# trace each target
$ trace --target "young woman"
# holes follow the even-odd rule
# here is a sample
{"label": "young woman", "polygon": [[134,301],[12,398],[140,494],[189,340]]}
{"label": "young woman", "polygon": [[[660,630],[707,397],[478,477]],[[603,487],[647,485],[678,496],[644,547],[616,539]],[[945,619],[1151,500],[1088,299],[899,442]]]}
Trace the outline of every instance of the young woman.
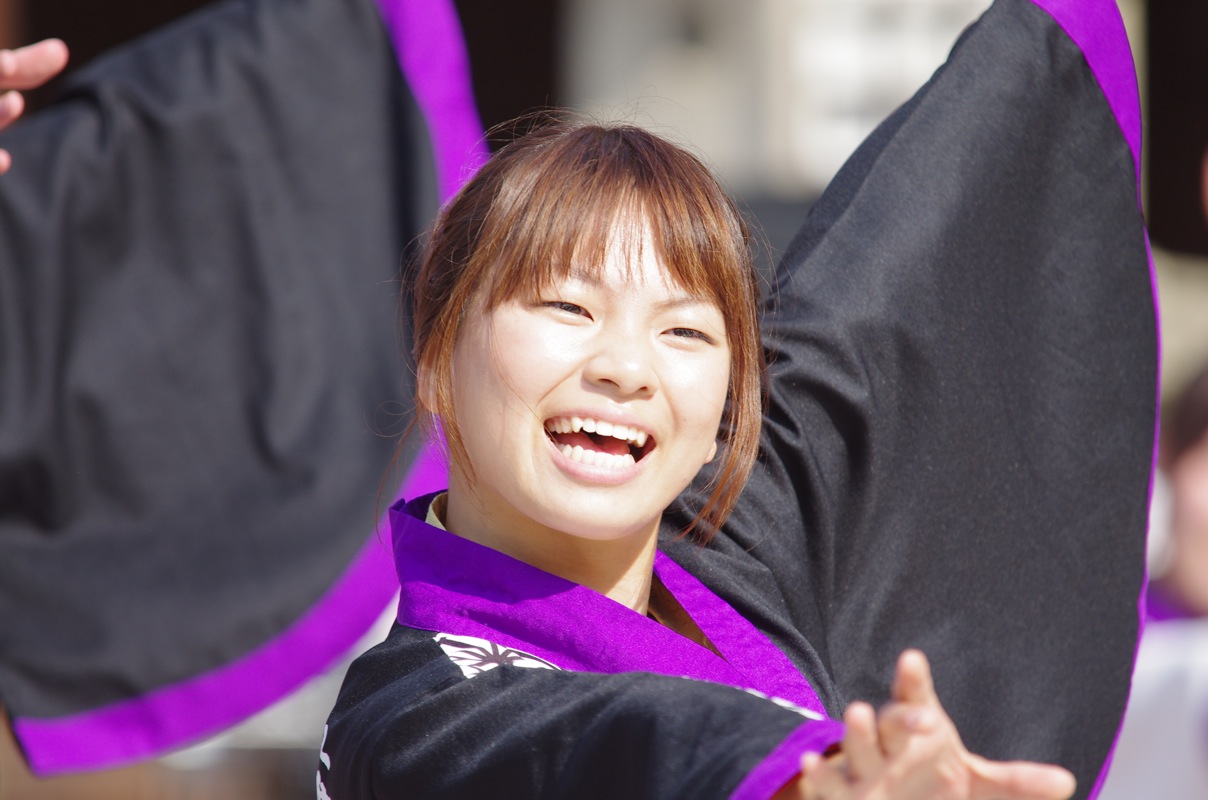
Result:
{"label": "young woman", "polygon": [[[997,759],[1059,762],[1076,773],[1081,797],[1093,796],[1118,725],[1135,645],[1156,381],[1153,301],[1136,190],[1135,92],[1126,42],[1111,5],[999,2],[962,38],[944,70],[868,139],[816,204],[768,290],[762,346],[773,358],[760,422],[754,290],[737,215],[698,163],[635,130],[542,131],[499,154],[444,212],[413,288],[419,408],[441,424],[450,450],[447,495],[414,499],[390,515],[402,594],[394,633],[352,667],[327,731],[318,781],[332,798],[386,796],[769,797],[782,790],[821,797],[1064,797],[1068,778],[1034,765],[989,765],[969,757],[935,698],[917,647],[934,658],[940,693],[971,749]],[[859,698],[889,702],[877,721]]]}
{"label": "young woman", "polygon": [[[657,553],[638,547],[648,506],[583,506],[582,532],[605,537],[583,544],[550,534],[594,494],[568,491],[531,503],[539,468],[521,461],[542,439],[508,439],[488,422],[485,439],[520,449],[485,454],[517,469],[501,477],[477,465],[484,445],[465,439],[465,474],[453,476],[444,539],[397,514],[404,596],[399,632],[352,673],[324,749],[322,778],[337,797],[379,790],[450,796],[545,793],[587,796],[770,794],[793,779],[801,754],[822,752],[842,737],[825,719],[808,721],[740,687],[837,718],[849,698],[886,699],[894,657],[912,644],[932,655],[945,704],[973,749],[994,757],[1057,761],[1076,771],[1082,793],[1091,792],[1114,738],[1135,645],[1143,522],[1153,418],[1153,318],[1135,178],[1139,144],[1131,66],[1111,0],[1001,0],[963,39],[948,66],[864,145],[812,213],[778,275],[762,344],[775,357],[758,459],[734,512],[714,531],[741,465],[743,388],[734,377],[717,454],[686,493],[666,510]],[[540,428],[578,475],[632,458],[640,476],[668,476],[660,451],[683,454],[688,475],[713,449],[688,447],[709,406],[707,393],[687,404],[677,391],[651,422],[621,419],[625,437],[599,440],[598,408],[564,408],[559,371],[511,363],[536,381],[519,395],[541,413]],[[969,761],[932,705],[922,662],[907,655],[875,747],[867,708],[853,706],[841,762],[808,760],[805,791],[875,793],[884,769],[934,777],[935,752],[901,760],[914,743],[937,742],[967,776],[985,766]],[[734,304],[661,242],[655,220],[637,214],[585,239],[635,256],[618,260],[661,310]],[[464,326],[434,329],[454,349],[472,331],[496,343],[509,331],[499,304],[451,306]],[[702,374],[720,339],[702,324],[659,329]],[[539,569],[505,553],[528,540],[498,533],[516,529],[560,543],[537,549]],[[420,397],[439,413],[442,390],[454,411],[476,399],[429,377]],[[731,318],[721,315],[735,376],[741,351]],[[648,226],[660,278],[641,265]],[[606,456],[575,456],[588,419],[590,446]],[[677,536],[688,528],[713,535],[707,547]],[[581,317],[573,301],[539,311]],[[496,369],[480,352],[463,369]],[[558,407],[524,391],[544,386]],[[502,660],[513,666],[464,675]],[[523,280],[514,288],[561,288]],[[529,297],[500,285],[500,297]],[[527,669],[544,661],[562,671]]]}
{"label": "young woman", "polygon": [[[968,755],[931,689],[928,666],[917,652],[902,655],[893,702],[874,720],[870,706],[849,705],[846,732],[827,718],[818,693],[769,639],[689,573],[656,550],[663,513],[708,462],[716,462],[709,495],[684,533],[705,541],[720,527],[749,474],[758,444],[764,364],[756,323],[758,291],[744,224],[733,205],[696,158],[637,128],[550,125],[506,146],[445,209],[413,284],[415,348],[422,419],[443,429],[449,448],[449,490],[392,510],[395,554],[402,586],[399,623],[387,641],[354,664],[326,735],[320,783],[333,798],[402,796],[421,787],[425,797],[644,797],[767,796],[787,785],[787,796],[1065,798],[1074,790],[1072,776],[1055,766],[990,764]],[[804,777],[793,784],[802,757],[840,747],[843,755],[806,761]]]}

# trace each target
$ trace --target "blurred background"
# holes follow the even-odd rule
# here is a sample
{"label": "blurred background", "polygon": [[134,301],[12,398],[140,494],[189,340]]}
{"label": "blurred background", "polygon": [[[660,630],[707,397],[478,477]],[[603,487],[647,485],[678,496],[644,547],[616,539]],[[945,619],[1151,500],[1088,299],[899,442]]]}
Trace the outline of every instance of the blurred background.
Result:
{"label": "blurred background", "polygon": [[[767,266],[787,243],[801,218],[848,155],[879,121],[913,93],[942,62],[959,32],[990,4],[987,0],[531,0],[525,3],[456,0],[468,42],[480,112],[488,129],[535,108],[558,105],[632,121],[684,142],[714,167],[761,231],[760,261]],[[1208,4],[1200,0],[1117,0],[1134,47],[1146,119],[1145,205],[1154,246],[1162,311],[1163,395],[1175,399],[1208,361],[1208,159],[1208,47]],[[314,764],[322,727],[343,670],[337,670],[286,702],[224,736],[159,761],[114,772],[37,781],[28,774],[4,725],[0,725],[0,800],[63,798],[313,798]],[[75,69],[103,51],[205,5],[204,0],[131,0],[103,4],[84,0],[0,0],[0,47],[11,47],[53,35],[68,41]],[[54,100],[55,84],[30,96],[34,108]]]}

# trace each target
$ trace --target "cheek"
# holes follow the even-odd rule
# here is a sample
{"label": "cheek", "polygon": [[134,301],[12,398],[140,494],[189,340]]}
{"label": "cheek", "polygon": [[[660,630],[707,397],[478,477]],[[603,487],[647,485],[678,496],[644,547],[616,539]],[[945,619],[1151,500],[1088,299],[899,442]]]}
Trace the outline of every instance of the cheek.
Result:
{"label": "cheek", "polygon": [[466,326],[455,348],[452,365],[453,412],[464,443],[475,462],[485,447],[487,452],[502,445],[497,439],[504,427],[501,423],[501,414],[510,395],[507,376],[499,371],[500,364],[491,357],[492,334],[487,324],[478,323]]}
{"label": "cheek", "polygon": [[510,410],[507,415],[512,418],[518,414],[531,414],[533,406],[570,374],[581,359],[582,341],[574,333],[556,329],[531,318],[510,319],[505,318],[499,320],[492,330],[489,344],[491,363],[482,365],[481,369],[489,373],[492,381],[502,395],[495,398]]}
{"label": "cheek", "polygon": [[675,398],[677,417],[708,432],[709,441],[712,442],[723,413],[729,386],[730,364],[728,354],[718,353],[706,358],[669,358],[665,373],[665,387]]}
{"label": "cheek", "polygon": [[702,406],[719,409],[723,405],[728,391],[731,368],[730,358],[727,350],[719,350],[704,354],[700,354],[689,357],[669,357],[667,365],[667,373],[677,388],[687,387],[697,396]]}

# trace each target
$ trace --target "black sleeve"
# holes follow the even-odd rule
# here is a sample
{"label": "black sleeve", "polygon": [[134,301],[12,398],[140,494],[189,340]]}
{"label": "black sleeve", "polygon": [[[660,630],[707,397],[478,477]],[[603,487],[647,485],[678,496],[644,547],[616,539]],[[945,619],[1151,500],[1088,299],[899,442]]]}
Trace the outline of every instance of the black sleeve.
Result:
{"label": "black sleeve", "polygon": [[[402,252],[436,207],[429,138],[372,0],[238,0],[219,3],[92,63],[76,75],[59,102],[0,135],[15,164],[0,182],[0,645],[0,693],[36,770],[98,767],[83,750],[48,741],[49,761],[30,727],[48,722],[52,739],[80,718],[201,677],[262,649],[306,615],[374,539],[375,491],[384,478],[407,389],[398,331],[398,276]],[[250,684],[203,702],[144,713],[149,731],[114,730],[89,740],[113,742],[117,761],[148,756],[238,721],[308,678],[272,668],[248,675]],[[373,603],[311,637],[288,663],[311,659],[317,672],[343,653],[379,615],[395,585],[387,565]],[[229,698],[254,696],[257,705],[212,713]]]}
{"label": "black sleeve", "polygon": [[727,798],[780,743],[804,726],[818,725],[763,698],[721,685],[643,673],[607,675],[501,666],[467,679],[433,640],[431,633],[396,626],[388,640],[353,663],[326,730],[319,771],[320,796],[338,800],[453,797],[614,799]]}
{"label": "black sleeve", "polygon": [[[1156,398],[1156,325],[1133,153],[1082,50],[1046,12],[1027,0],[1000,0],[958,43],[946,67],[862,145],[816,205],[782,261],[766,311],[765,342],[772,361],[772,386],[759,463],[736,511],[706,559],[756,562],[744,568],[753,582],[777,587],[779,597],[747,602],[774,617],[779,603],[811,649],[796,657],[820,664],[836,685],[832,702],[885,699],[897,653],[918,646],[931,656],[939,692],[970,748],[990,757],[1056,761],[1074,769],[1086,797],[1110,749],[1125,703],[1136,642]],[[1124,33],[1113,3],[1096,1],[1069,5],[1109,33]],[[729,568],[700,573],[728,598],[759,594],[747,585],[729,586]]]}

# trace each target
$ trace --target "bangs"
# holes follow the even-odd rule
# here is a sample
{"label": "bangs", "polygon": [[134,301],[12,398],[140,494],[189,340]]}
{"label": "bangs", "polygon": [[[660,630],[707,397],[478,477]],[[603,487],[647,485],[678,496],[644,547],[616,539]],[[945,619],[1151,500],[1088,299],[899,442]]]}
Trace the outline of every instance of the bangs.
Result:
{"label": "bangs", "polygon": [[499,189],[484,223],[475,260],[482,271],[481,295],[488,309],[515,298],[534,296],[559,284],[573,272],[600,279],[610,246],[626,247],[626,270],[639,264],[645,241],[652,241],[657,259],[677,285],[690,294],[711,300],[726,312],[747,281],[749,261],[746,226],[727,196],[721,192],[706,167],[689,154],[658,139],[632,135],[629,129],[581,129],[533,154],[532,163]]}

